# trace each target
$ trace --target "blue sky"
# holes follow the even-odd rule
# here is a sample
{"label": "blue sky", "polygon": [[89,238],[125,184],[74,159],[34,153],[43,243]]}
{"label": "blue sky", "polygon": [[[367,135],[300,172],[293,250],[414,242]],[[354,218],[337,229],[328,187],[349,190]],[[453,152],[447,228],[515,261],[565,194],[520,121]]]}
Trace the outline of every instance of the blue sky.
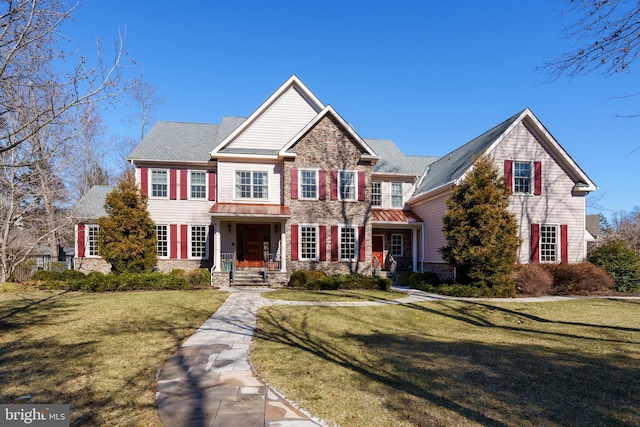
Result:
{"label": "blue sky", "polygon": [[[323,103],[332,105],[364,138],[391,138],[407,154],[439,156],[445,154],[529,106],[546,127],[600,188],[594,195],[604,195],[600,202],[606,215],[640,205],[640,196],[631,174],[640,162],[640,140],[640,119],[623,119],[615,116],[639,113],[638,97],[613,98],[639,92],[634,64],[630,73],[605,78],[595,75],[572,79],[565,78],[546,84],[539,68],[551,58],[573,47],[576,41],[564,38],[563,28],[573,21],[562,13],[569,0],[543,0],[528,2],[502,0],[442,2],[418,1],[252,1],[166,1],[91,1],[81,4],[63,30],[71,44],[90,52],[99,36],[106,53],[120,31],[126,33],[125,48],[136,63],[135,72],[143,72],[143,79],[157,87],[157,95],[166,100],[155,112],[155,120],[219,123],[223,116],[248,116],[292,74],[296,74]],[[122,118],[132,113],[123,104],[105,115],[105,123],[112,135],[137,135],[136,130],[124,124]]]}

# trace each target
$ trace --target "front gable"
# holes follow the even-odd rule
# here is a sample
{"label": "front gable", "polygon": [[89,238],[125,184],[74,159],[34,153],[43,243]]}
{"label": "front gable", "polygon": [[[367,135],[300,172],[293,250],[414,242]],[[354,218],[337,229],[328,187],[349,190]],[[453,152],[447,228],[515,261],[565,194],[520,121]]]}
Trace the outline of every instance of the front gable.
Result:
{"label": "front gable", "polygon": [[296,76],[292,76],[249,117],[219,144],[211,153],[212,157],[247,155],[255,157],[256,154],[271,155],[276,154],[285,145],[325,107],[306,87]]}

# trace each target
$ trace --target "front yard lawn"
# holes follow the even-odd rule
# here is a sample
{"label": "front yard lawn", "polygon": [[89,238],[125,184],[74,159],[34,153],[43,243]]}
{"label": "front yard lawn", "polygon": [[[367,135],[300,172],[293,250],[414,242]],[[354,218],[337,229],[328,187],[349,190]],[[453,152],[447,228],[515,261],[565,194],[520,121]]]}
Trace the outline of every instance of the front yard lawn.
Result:
{"label": "front yard lawn", "polygon": [[373,290],[294,290],[283,289],[275,291],[262,293],[263,298],[278,300],[316,302],[344,302],[371,301],[382,300],[389,301],[407,296],[405,292]]}
{"label": "front yard lawn", "polygon": [[46,291],[10,292],[0,293],[0,403],[70,403],[71,425],[161,426],[155,405],[155,379],[158,370],[183,341],[189,336],[222,304],[228,294],[211,290],[108,293],[93,293]]}
{"label": "front yard lawn", "polygon": [[429,426],[474,425],[481,426],[640,425],[640,300],[579,299],[568,301],[543,303],[462,301],[429,302],[399,306],[342,307],[274,306],[260,310],[251,357],[259,375],[315,416],[337,422],[341,426]]}

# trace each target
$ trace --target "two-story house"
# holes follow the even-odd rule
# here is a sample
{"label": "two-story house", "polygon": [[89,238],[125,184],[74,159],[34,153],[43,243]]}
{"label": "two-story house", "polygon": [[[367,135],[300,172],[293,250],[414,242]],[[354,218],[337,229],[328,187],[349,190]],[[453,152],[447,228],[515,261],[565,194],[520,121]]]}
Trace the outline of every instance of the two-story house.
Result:
{"label": "two-story house", "polygon": [[[443,277],[451,277],[452,270],[442,262],[438,249],[446,244],[442,230],[446,197],[472,167],[472,156],[484,152],[493,156],[512,190],[511,209],[518,219],[522,241],[518,262],[579,262],[585,257],[585,195],[597,188],[528,108],[442,158],[404,155],[391,140],[364,139],[330,106],[325,105],[294,75],[247,118],[224,117],[220,124],[158,122],[129,156],[142,191],[149,195],[148,208],[157,228],[159,270],[211,268],[215,285],[223,285],[238,279],[240,272],[262,271],[273,285],[287,282],[289,273],[298,269],[318,269],[331,273],[359,272],[366,274],[392,269],[400,271],[435,271]],[[95,250],[95,224],[85,217],[76,226],[76,265],[80,269],[110,269]],[[80,206],[95,206],[103,192],[89,193]]]}

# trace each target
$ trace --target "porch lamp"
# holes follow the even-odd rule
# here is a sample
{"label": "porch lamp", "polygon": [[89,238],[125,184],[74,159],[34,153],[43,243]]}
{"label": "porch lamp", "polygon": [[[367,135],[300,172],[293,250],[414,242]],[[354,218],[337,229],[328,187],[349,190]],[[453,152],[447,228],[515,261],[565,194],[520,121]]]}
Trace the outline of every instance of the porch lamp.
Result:
{"label": "porch lamp", "polygon": [[276,234],[278,234],[279,225],[276,223],[274,226],[275,235]]}
{"label": "porch lamp", "polygon": [[227,228],[229,232],[230,234],[232,230],[232,226],[229,222]]}

